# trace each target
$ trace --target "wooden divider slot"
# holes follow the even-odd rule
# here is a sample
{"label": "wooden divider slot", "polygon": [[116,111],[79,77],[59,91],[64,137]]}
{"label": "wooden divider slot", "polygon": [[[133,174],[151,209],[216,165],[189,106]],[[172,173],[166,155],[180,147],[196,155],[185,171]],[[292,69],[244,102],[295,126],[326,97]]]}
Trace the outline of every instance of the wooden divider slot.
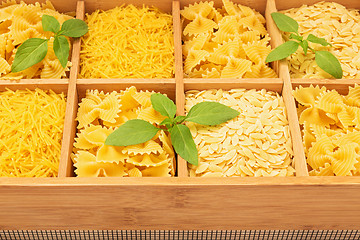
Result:
{"label": "wooden divider slot", "polygon": [[[184,115],[185,96],[184,93],[183,70],[182,44],[182,26],[180,16],[180,2],[177,0],[173,2],[173,12],[172,10],[173,18],[174,37],[175,59],[175,69],[176,91],[176,97],[177,115]],[[187,162],[178,155],[177,156],[177,171],[178,177],[188,177]]]}
{"label": "wooden divider slot", "polygon": [[[65,118],[61,152],[58,177],[70,177],[73,172],[73,167],[70,157],[71,152],[72,154],[73,144],[74,140],[76,131],[76,125],[75,120],[77,109],[78,101],[76,83],[79,70],[81,41],[79,38],[74,41],[73,45],[72,58],[72,65],[67,96],[67,102]],[[76,18],[83,20],[85,12],[85,6],[84,1],[78,1],[77,3]]]}
{"label": "wooden divider slot", "polygon": [[[286,61],[277,61],[272,65],[279,75],[279,76],[283,81],[283,87],[282,94],[287,111],[287,115],[289,123],[290,133],[292,139],[293,145],[295,167],[296,171],[296,176],[308,176],[305,154],[301,136],[300,126],[298,120],[296,108],[295,101],[292,95],[292,88],[290,78],[289,70]],[[277,12],[275,0],[267,0],[266,14],[266,19],[267,29],[271,37],[272,41],[272,48],[276,48],[283,43],[283,41],[280,30],[277,27],[271,16],[271,12]]]}

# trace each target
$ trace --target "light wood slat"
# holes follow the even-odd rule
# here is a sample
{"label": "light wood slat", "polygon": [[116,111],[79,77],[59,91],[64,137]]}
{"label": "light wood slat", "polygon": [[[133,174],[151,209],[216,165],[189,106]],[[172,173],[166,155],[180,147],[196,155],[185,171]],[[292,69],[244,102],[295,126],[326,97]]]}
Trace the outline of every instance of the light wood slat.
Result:
{"label": "light wood slat", "polygon": [[[283,94],[282,93],[287,111],[288,118],[291,138],[292,138],[294,155],[294,159],[296,172],[296,176],[309,176],[308,172],[306,160],[302,138],[299,121],[298,119],[295,101],[292,94],[292,86],[290,81],[290,77],[288,72],[286,72],[288,76],[284,78]],[[288,65],[284,62],[280,62],[280,70],[282,65],[286,64],[286,70]]]}
{"label": "light wood slat", "polygon": [[186,178],[147,178],[143,179],[123,178],[83,179],[79,178],[47,179],[11,179],[0,179],[0,229],[112,229],[178,229],[182,230],[200,229],[204,230],[251,229],[357,229],[360,219],[359,196],[360,178],[354,177],[293,177],[279,178],[216,178],[212,179]]}
{"label": "light wood slat", "polygon": [[[69,84],[67,96],[67,102],[65,118],[64,125],[64,129],[62,143],[61,153],[58,177],[67,177],[72,176],[73,172],[73,165],[69,155],[72,153],[73,146],[76,130],[76,124],[75,119],[77,111],[78,101],[76,85],[76,82],[79,70],[81,41],[80,38],[75,39],[73,44],[72,59],[72,67],[71,67]],[[78,1],[77,4],[76,18],[82,20],[84,19],[85,9],[84,1]]]}
{"label": "light wood slat", "polygon": [[[292,95],[292,88],[290,78],[289,70],[286,61],[276,61],[273,66],[277,71],[280,77],[284,82],[282,94],[287,112],[287,117],[288,117],[290,133],[293,145],[295,167],[296,171],[296,176],[308,176],[308,173],[305,155],[301,135],[300,127],[297,115],[296,107],[294,99]],[[280,30],[277,27],[271,16],[271,12],[277,12],[277,8],[275,0],[267,0],[266,17],[267,28],[270,34],[272,39],[272,47],[275,48],[282,44],[283,41]]]}
{"label": "light wood slat", "polygon": [[[283,43],[283,39],[282,38],[281,33],[277,27],[271,16],[271,13],[277,11],[276,8],[275,0],[267,0],[266,7],[265,15],[266,21],[266,28],[269,34],[271,39],[270,42],[271,48],[273,49],[277,47]],[[277,61],[270,63],[272,68],[273,68],[278,75],[279,77],[279,63],[280,62]]]}
{"label": "light wood slat", "polygon": [[11,82],[1,82],[0,85],[0,91],[5,91],[7,87],[9,89],[10,89],[14,91],[18,89],[22,90],[26,89],[33,90],[37,88],[43,89],[45,90],[50,89],[57,93],[66,93],[68,90],[68,86],[69,80],[67,79],[23,79],[18,82],[13,81]]}
{"label": "light wood slat", "polygon": [[[173,3],[173,12],[172,10],[173,18],[174,37],[175,57],[175,69],[176,91],[176,98],[177,114],[182,116],[186,113],[184,112],[185,100],[184,90],[183,75],[183,69],[182,46],[182,25],[180,17],[180,1],[176,0]],[[188,177],[187,162],[178,155],[177,156],[177,173],[179,177]]]}

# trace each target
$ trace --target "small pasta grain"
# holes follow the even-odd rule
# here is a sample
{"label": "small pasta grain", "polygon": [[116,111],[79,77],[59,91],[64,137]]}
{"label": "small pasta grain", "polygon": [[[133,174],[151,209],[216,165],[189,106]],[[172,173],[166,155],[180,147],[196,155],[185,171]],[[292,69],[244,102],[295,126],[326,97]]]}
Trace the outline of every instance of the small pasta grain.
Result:
{"label": "small pasta grain", "polygon": [[[211,89],[213,90],[199,91],[193,90],[186,92],[186,99],[185,108],[187,112],[196,104],[205,101],[215,101],[226,105],[240,112],[239,116],[225,123],[215,126],[205,126],[189,122],[186,123],[191,130],[192,135],[195,140],[199,154],[199,166],[188,165],[190,172],[190,176],[202,177],[203,176],[210,177],[219,176],[220,168],[223,176],[293,176],[295,171],[292,165],[293,152],[290,137],[288,123],[282,97],[276,93],[264,90],[258,91],[254,90],[234,89],[227,91]],[[211,166],[205,169],[204,164]],[[267,119],[264,125],[262,119]]]}

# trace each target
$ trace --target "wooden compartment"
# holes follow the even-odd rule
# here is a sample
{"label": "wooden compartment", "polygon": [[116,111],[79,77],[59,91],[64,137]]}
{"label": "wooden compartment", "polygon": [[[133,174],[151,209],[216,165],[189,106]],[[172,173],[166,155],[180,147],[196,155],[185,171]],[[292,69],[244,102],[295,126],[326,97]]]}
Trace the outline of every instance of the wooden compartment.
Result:
{"label": "wooden compartment", "polygon": [[[286,62],[275,63],[274,68],[280,76],[276,79],[247,79],[243,80],[199,79],[183,79],[181,44],[181,32],[180,9],[195,1],[190,0],[134,1],[87,0],[77,2],[77,18],[83,18],[85,12],[91,12],[98,8],[107,9],[123,3],[144,4],[153,5],[173,14],[175,51],[175,79],[158,80],[132,79],[78,79],[80,46],[80,40],[75,41],[72,56],[73,65],[67,87],[60,84],[58,89],[68,89],[66,114],[62,154],[58,178],[31,179],[17,178],[0,178],[0,229],[19,229],[23,230],[50,229],[86,230],[91,229],[145,229],[182,230],[287,229],[356,229],[360,220],[359,196],[360,178],[354,177],[308,177],[300,130],[294,101],[291,92],[297,81],[291,82]],[[281,92],[286,105],[293,144],[297,173],[297,177],[251,178],[188,178],[186,172],[186,162],[178,157],[178,177],[169,178],[74,178],[70,156],[76,130],[75,119],[79,101],[86,89],[95,88],[109,91],[123,89],[132,85],[142,89],[154,90],[167,93],[175,100],[178,108],[178,115],[182,115],[184,107],[184,91],[190,89],[222,88],[227,89],[239,87],[248,88],[264,88]],[[267,21],[267,29],[272,39],[272,48],[282,43],[281,35],[269,16],[271,12],[276,11],[275,0],[260,0],[252,1],[240,0],[235,2],[250,6],[265,14]],[[305,0],[295,3],[284,0],[276,0],[279,9],[316,1]],[[54,5],[64,11],[75,5],[74,1],[53,0]],[[347,0],[343,4],[359,8],[356,1]],[[341,83],[333,87],[341,89]],[[54,87],[46,84],[42,83],[44,87]],[[41,84],[35,81],[30,84]]]}

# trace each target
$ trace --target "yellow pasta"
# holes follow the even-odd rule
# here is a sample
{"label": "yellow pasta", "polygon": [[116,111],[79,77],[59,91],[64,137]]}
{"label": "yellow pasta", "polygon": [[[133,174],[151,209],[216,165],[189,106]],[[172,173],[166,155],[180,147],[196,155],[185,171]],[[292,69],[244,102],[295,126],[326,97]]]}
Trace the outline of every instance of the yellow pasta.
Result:
{"label": "yellow pasta", "polygon": [[250,61],[245,59],[241,59],[231,58],[223,69],[221,73],[221,78],[231,78],[242,77],[245,72],[250,71],[251,67],[251,63]]}
{"label": "yellow pasta", "polygon": [[57,94],[50,90],[34,89],[36,90],[8,90],[0,93],[0,115],[1,119],[0,130],[0,177],[57,177],[58,173],[59,163],[63,133],[63,129],[65,114],[66,101],[63,93]]}
{"label": "yellow pasta", "polygon": [[[203,2],[191,4],[183,9],[181,13],[184,28],[183,31],[183,47],[184,69],[185,77],[198,78],[276,78],[277,74],[264,61],[271,50],[269,43],[270,38],[264,26],[265,20],[263,16],[251,8],[234,3],[229,0],[222,0],[223,8],[214,8],[214,2]],[[215,64],[216,68],[202,68],[209,63]]]}
{"label": "yellow pasta", "polygon": [[88,34],[81,38],[82,42],[81,46],[80,63],[80,77],[85,78],[172,78],[174,75],[174,51],[172,17],[171,14],[164,13],[157,8],[144,6],[139,8],[132,5],[121,6],[107,11],[97,10],[91,14],[87,14],[85,20],[89,26],[89,30]]}
{"label": "yellow pasta", "polygon": [[45,32],[42,27],[42,15],[47,14],[55,17],[61,23],[73,17],[63,14],[61,14],[55,10],[50,1],[47,1],[43,4],[37,3],[33,4],[17,3],[14,1],[9,1],[0,5],[0,79],[9,80],[16,80],[24,78],[65,78],[71,64],[70,60],[64,69],[53,52],[52,38],[48,43],[48,53],[44,59],[39,63],[30,68],[17,73],[11,73],[11,68],[9,67],[13,62],[16,50],[20,44],[30,38],[49,38],[54,34],[49,31]]}
{"label": "yellow pasta", "polygon": [[345,96],[340,95],[336,90],[328,90],[324,87],[312,86],[304,88],[300,87],[293,91],[293,94],[298,103],[300,122],[303,126],[303,137],[307,162],[311,169],[310,176],[356,176],[360,175],[360,124],[359,119],[360,111],[360,107],[356,107],[354,103],[351,99],[355,99],[360,88],[356,83],[353,87],[349,87],[349,93]]}
{"label": "yellow pasta", "polygon": [[131,177],[152,176],[173,176],[175,173],[175,155],[169,138],[164,131],[159,132],[150,140],[144,143],[125,147],[121,146],[111,146],[105,145],[106,138],[119,126],[129,120],[134,119],[142,119],[150,122],[157,126],[165,117],[153,109],[151,105],[151,94],[154,92],[144,91],[139,91],[134,87],[130,87],[125,90],[118,92],[105,93],[97,90],[87,90],[86,95],[79,104],[77,119],[79,123],[78,127],[79,131],[74,143],[74,154],[73,161],[76,168],[75,172],[78,176],[83,177],[127,176]]}

